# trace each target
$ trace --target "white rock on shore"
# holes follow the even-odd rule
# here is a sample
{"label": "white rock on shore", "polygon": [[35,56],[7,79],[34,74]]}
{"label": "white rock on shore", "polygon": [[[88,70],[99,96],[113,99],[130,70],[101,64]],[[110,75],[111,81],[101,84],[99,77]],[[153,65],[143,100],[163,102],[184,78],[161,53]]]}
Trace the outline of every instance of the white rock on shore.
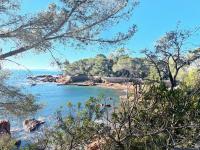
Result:
{"label": "white rock on shore", "polygon": [[25,131],[30,132],[34,131],[43,124],[46,122],[44,121],[42,121],[34,119],[28,119],[23,122],[23,126]]}

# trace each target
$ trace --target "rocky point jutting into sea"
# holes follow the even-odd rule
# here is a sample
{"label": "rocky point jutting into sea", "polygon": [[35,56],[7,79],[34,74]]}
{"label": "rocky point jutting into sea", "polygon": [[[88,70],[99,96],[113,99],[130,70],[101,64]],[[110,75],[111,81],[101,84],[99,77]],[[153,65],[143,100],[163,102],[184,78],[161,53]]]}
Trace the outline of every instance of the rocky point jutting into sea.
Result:
{"label": "rocky point jutting into sea", "polygon": [[[55,75],[57,76],[49,75],[45,75],[31,76],[27,77],[27,79],[32,80],[32,86],[36,85],[38,81],[39,82],[52,82],[57,84],[58,85],[69,85],[86,86],[97,86],[110,88],[124,90],[127,88],[127,85],[131,85],[132,82],[137,83],[141,83],[143,79],[139,78],[135,78],[117,77],[107,77],[93,76],[89,76],[81,74],[79,74],[77,75],[72,76],[66,75]],[[128,87],[131,88],[131,86]]]}
{"label": "rocky point jutting into sea", "polygon": [[[64,76],[60,75],[59,76],[60,72],[56,71],[42,70],[31,70],[31,72],[24,70],[11,70],[11,75],[8,81],[7,81],[9,85],[14,85],[21,89],[23,93],[32,94],[35,98],[38,103],[42,104],[42,108],[36,112],[31,114],[27,116],[23,116],[19,117],[8,114],[3,115],[0,119],[5,121],[9,121],[10,125],[10,136],[22,142],[21,146],[25,144],[25,143],[34,142],[35,137],[41,136],[44,130],[55,125],[56,119],[55,113],[60,109],[64,115],[68,112],[66,108],[66,103],[70,101],[75,105],[79,102],[83,104],[91,97],[98,97],[98,95],[102,94],[106,97],[112,97],[113,100],[118,101],[119,99],[120,93],[118,90],[106,88],[102,88],[97,86],[79,86],[68,84],[63,84],[63,82],[58,83],[55,79],[63,80]],[[44,81],[40,81],[40,79],[45,79]],[[49,82],[43,82],[47,80]],[[57,86],[61,84],[63,86]],[[63,109],[60,108],[63,107]]]}

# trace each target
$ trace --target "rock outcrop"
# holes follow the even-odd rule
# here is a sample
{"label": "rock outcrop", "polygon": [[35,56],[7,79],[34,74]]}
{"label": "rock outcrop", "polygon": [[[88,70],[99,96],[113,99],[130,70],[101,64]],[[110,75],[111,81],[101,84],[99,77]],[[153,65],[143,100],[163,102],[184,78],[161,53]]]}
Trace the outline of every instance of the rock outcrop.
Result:
{"label": "rock outcrop", "polygon": [[142,83],[142,79],[140,78],[133,78],[119,77],[103,77],[102,80],[103,82],[108,83],[124,83],[128,82],[139,83],[137,84]]}
{"label": "rock outcrop", "polygon": [[46,82],[53,82],[58,84],[59,85],[69,85],[67,84],[71,85],[86,86],[92,86],[96,84],[94,83],[102,83],[102,78],[99,76],[89,76],[82,74],[79,74],[71,76],[67,75],[60,75],[56,76],[48,75],[40,75],[31,77],[27,77],[27,79],[32,80],[35,82],[30,85],[33,86],[35,86],[37,81]]}
{"label": "rock outcrop", "polygon": [[11,134],[10,129],[10,122],[7,120],[1,120],[0,123],[0,136],[6,135],[10,135]]}
{"label": "rock outcrop", "polygon": [[71,81],[74,82],[84,82],[89,80],[89,77],[87,75],[81,74],[76,74],[78,75],[71,76]]}
{"label": "rock outcrop", "polygon": [[71,76],[62,76],[58,77],[59,78],[55,81],[59,84],[64,84],[62,85],[69,84],[71,81]]}
{"label": "rock outcrop", "polygon": [[88,81],[84,82],[79,82],[71,83],[70,85],[83,86],[94,86],[96,84],[92,81]]}
{"label": "rock outcrop", "polygon": [[27,77],[27,79],[35,81],[49,82],[57,82],[55,81],[59,78],[57,76],[47,75],[37,75],[39,76],[35,76],[31,77],[33,76]]}
{"label": "rock outcrop", "polygon": [[95,83],[102,83],[103,81],[102,82],[102,77],[98,76],[91,76],[90,79],[91,80]]}
{"label": "rock outcrop", "polygon": [[28,119],[23,122],[23,126],[25,131],[30,132],[34,131],[38,128],[43,124],[46,122],[34,119]]}
{"label": "rock outcrop", "polygon": [[[11,135],[10,126],[10,122],[7,120],[1,120],[0,123],[0,138],[4,138],[7,137],[11,139],[12,139]],[[21,144],[21,140],[15,140],[15,143],[14,143],[17,147],[18,148],[19,148]]]}

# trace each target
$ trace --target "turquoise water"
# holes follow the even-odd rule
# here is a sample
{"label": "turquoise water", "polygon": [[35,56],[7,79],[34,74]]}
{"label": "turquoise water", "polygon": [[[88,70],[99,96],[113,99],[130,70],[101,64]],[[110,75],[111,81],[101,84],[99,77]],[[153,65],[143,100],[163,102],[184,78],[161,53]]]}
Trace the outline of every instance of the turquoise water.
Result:
{"label": "turquoise water", "polygon": [[[102,94],[106,97],[111,97],[115,100],[118,100],[119,94],[119,92],[115,90],[97,87],[86,87],[74,86],[68,85],[58,86],[54,83],[39,83],[35,86],[31,86],[30,81],[26,79],[28,76],[33,75],[39,75],[48,74],[55,75],[59,74],[59,72],[53,71],[35,70],[30,72],[22,70],[14,70],[16,71],[12,71],[12,73],[8,82],[11,85],[21,88],[24,93],[28,93],[33,94],[36,98],[37,102],[44,105],[43,108],[31,116],[28,117],[41,118],[42,118],[47,122],[48,122],[55,119],[54,116],[55,112],[60,109],[61,106],[64,106],[63,110],[66,110],[66,105],[68,101],[70,101],[74,104],[78,104],[76,103],[81,102],[83,103],[91,97],[98,97],[98,95]],[[17,122],[15,117],[11,119],[11,124],[13,129],[17,128],[17,130],[13,133],[16,135],[21,138],[25,135],[30,137],[30,133],[29,135],[22,130],[21,131],[22,125],[22,120],[25,118],[17,118]]]}
{"label": "turquoise water", "polygon": [[[76,103],[81,102],[83,103],[91,97],[98,97],[98,95],[102,95],[102,94],[106,97],[111,97],[114,99],[118,99],[118,91],[111,89],[97,87],[93,86],[89,87],[82,86],[84,87],[79,86],[65,85],[59,86],[54,83],[39,83],[35,85],[37,86],[31,86],[30,80],[26,79],[28,77],[27,76],[31,75],[29,72],[20,70],[21,71],[17,70],[18,71],[13,71],[9,83],[10,84],[18,87],[21,88],[24,93],[29,93],[34,95],[35,96],[38,103],[44,104],[44,108],[39,111],[35,114],[44,116],[49,115],[53,113],[62,106],[66,106],[67,102],[70,101],[74,104],[78,104]],[[39,71],[31,71],[32,75],[39,75],[48,74],[55,75],[59,74],[59,72],[51,71],[43,71],[37,70]]]}

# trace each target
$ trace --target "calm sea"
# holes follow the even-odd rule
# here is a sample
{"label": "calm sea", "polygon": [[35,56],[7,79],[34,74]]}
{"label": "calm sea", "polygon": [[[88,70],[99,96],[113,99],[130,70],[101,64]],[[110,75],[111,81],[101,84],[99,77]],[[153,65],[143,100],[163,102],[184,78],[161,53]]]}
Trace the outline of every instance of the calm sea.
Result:
{"label": "calm sea", "polygon": [[[30,116],[26,117],[27,118],[40,118],[44,119],[47,123],[48,125],[52,123],[50,122],[55,119],[55,112],[61,108],[62,106],[64,111],[67,109],[66,106],[67,102],[70,101],[74,104],[78,104],[76,103],[81,102],[83,103],[91,97],[98,97],[98,95],[102,95],[102,94],[106,97],[111,97],[115,100],[118,100],[119,96],[119,92],[115,90],[97,87],[86,87],[74,86],[68,85],[58,86],[54,83],[39,83],[35,86],[31,86],[31,85],[30,81],[26,78],[29,76],[41,75],[48,74],[53,75],[57,75],[61,72],[56,71],[38,70],[31,70],[31,72],[24,70],[12,70],[11,73],[10,80],[9,78],[8,84],[19,87],[24,93],[26,93],[33,94],[36,98],[37,102],[43,105],[43,108],[34,114]],[[24,139],[26,140],[34,137],[36,133],[39,134],[39,131],[35,133],[27,133],[23,131],[22,122],[25,118],[23,117],[11,117],[8,115],[3,117],[5,118],[9,118],[10,119],[13,132],[14,136],[20,139]]]}

